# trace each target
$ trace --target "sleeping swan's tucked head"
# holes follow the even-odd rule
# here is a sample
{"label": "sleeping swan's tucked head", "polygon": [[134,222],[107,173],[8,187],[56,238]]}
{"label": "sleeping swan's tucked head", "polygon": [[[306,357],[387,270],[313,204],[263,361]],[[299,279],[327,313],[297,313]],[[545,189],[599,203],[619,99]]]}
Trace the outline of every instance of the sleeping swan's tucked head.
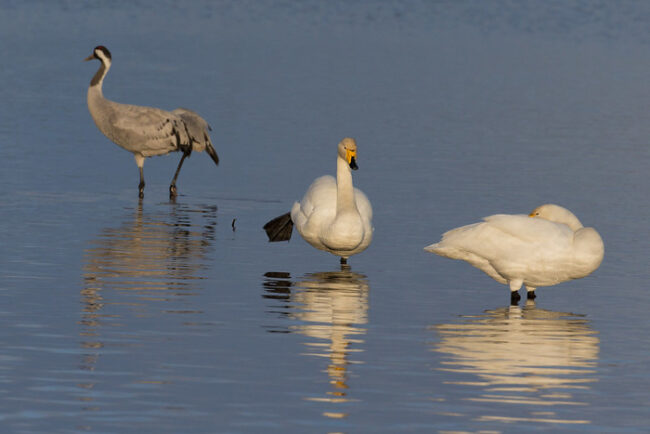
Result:
{"label": "sleeping swan's tucked head", "polygon": [[571,228],[574,232],[584,227],[579,220],[572,212],[565,208],[554,204],[545,204],[534,209],[529,215],[529,217],[540,218],[553,222],[565,224]]}
{"label": "sleeping swan's tucked head", "polygon": [[439,242],[425,247],[426,250],[448,258],[463,260],[484,272],[498,282],[509,285],[511,293],[511,302],[516,303],[520,298],[517,292],[521,286],[525,285],[530,299],[535,298],[536,287],[549,286],[587,276],[598,268],[604,257],[604,244],[597,231],[590,227],[585,228],[574,214],[561,206],[550,204],[545,204],[534,209],[528,216],[520,214],[500,214],[484,217],[483,221],[456,228],[445,232]]}
{"label": "sleeping swan's tucked head", "polygon": [[339,157],[346,161],[349,166],[352,170],[357,170],[358,168],[356,161],[357,146],[355,140],[352,138],[346,137],[339,143],[338,148],[338,153]]}
{"label": "sleeping swan's tucked head", "polygon": [[583,277],[598,268],[604,257],[604,244],[598,232],[593,228],[585,228],[576,216],[569,210],[558,205],[552,204],[546,204],[538,207],[529,214],[530,217],[536,218],[540,218],[554,222],[567,225],[574,233],[573,243],[574,253],[571,261],[575,264],[571,276],[573,278]]}

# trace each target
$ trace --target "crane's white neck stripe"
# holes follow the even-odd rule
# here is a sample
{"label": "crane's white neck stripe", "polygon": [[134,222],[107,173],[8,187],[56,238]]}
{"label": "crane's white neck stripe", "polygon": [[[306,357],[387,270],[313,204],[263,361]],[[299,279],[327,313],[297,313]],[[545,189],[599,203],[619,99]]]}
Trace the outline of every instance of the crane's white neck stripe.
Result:
{"label": "crane's white neck stripe", "polygon": [[111,65],[111,60],[103,55],[103,53],[98,50],[95,54],[96,54],[101,62],[101,66],[93,77],[90,84],[92,87],[97,85],[101,86],[103,79],[108,71]]}
{"label": "crane's white neck stripe", "polygon": [[107,67],[110,67],[111,62],[111,58],[108,57],[102,50],[96,49],[94,52],[95,56],[103,63],[101,64],[107,65]]}

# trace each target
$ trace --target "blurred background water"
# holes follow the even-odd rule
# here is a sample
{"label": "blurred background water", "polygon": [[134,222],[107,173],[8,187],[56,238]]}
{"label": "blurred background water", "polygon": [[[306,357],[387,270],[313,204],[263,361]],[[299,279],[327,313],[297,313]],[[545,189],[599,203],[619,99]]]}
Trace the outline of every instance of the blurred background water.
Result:
{"label": "blurred background water", "polygon": [[[6,1],[0,2],[0,322],[0,423],[6,432],[474,432],[557,431],[646,432],[650,426],[649,250],[650,4],[628,1],[327,2],[243,1]],[[507,289],[465,263],[443,259],[422,251],[445,231],[495,213],[522,213],[549,201],[565,206],[602,235],[607,249],[602,267],[587,278],[539,290],[536,302],[510,306]],[[141,204],[137,197],[138,172],[131,156],[100,134],[86,109],[86,88],[99,64],[81,62],[100,43],[112,50],[114,64],[103,86],[106,97],[117,101],[165,108],[190,107],[208,119],[221,164],[217,169],[205,154],[195,154],[183,165],[176,204],[167,202],[167,188],[180,154],[146,161],[147,190]],[[355,185],[365,191],[374,206],[375,239],[367,251],[350,259],[351,269],[341,269],[335,257],[315,250],[297,237],[287,244],[269,244],[260,226],[288,209],[317,175],[335,173],[335,145],[344,136],[356,137],[359,148]]]}

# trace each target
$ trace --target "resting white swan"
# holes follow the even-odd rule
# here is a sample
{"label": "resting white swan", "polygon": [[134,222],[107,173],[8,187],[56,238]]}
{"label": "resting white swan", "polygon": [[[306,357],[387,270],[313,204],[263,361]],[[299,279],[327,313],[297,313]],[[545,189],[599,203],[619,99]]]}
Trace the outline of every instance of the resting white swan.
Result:
{"label": "resting white swan", "polygon": [[353,186],[351,170],[357,170],[356,158],[357,146],[353,138],[344,138],[338,145],[337,172],[336,179],[328,175],[317,178],[311,185],[300,202],[295,202],[290,212],[269,221],[264,227],[270,241],[289,241],[294,223],[303,238],[314,247],[341,257],[341,263],[345,264],[350,256],[361,252],[367,248],[371,241],[373,232],[372,222],[372,207],[365,194]]}
{"label": "resting white swan", "polygon": [[535,298],[534,292],[537,287],[553,285],[562,282],[587,276],[598,268],[604,256],[604,244],[597,231],[592,228],[584,228],[576,216],[568,210],[558,205],[546,204],[535,209],[528,215],[507,215],[501,214],[485,217],[484,221],[450,230],[444,234],[440,242],[427,246],[425,250],[448,258],[464,260],[484,272],[497,281],[510,286],[512,302],[520,300],[518,291],[524,284],[528,292],[528,298]]}

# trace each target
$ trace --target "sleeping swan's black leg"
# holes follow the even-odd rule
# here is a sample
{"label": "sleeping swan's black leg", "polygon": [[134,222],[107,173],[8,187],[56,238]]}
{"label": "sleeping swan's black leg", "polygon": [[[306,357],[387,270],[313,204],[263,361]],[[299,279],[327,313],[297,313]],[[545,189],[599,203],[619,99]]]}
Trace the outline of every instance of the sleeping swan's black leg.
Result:
{"label": "sleeping swan's black leg", "polygon": [[511,305],[517,305],[521,298],[521,297],[518,291],[511,291]]}

